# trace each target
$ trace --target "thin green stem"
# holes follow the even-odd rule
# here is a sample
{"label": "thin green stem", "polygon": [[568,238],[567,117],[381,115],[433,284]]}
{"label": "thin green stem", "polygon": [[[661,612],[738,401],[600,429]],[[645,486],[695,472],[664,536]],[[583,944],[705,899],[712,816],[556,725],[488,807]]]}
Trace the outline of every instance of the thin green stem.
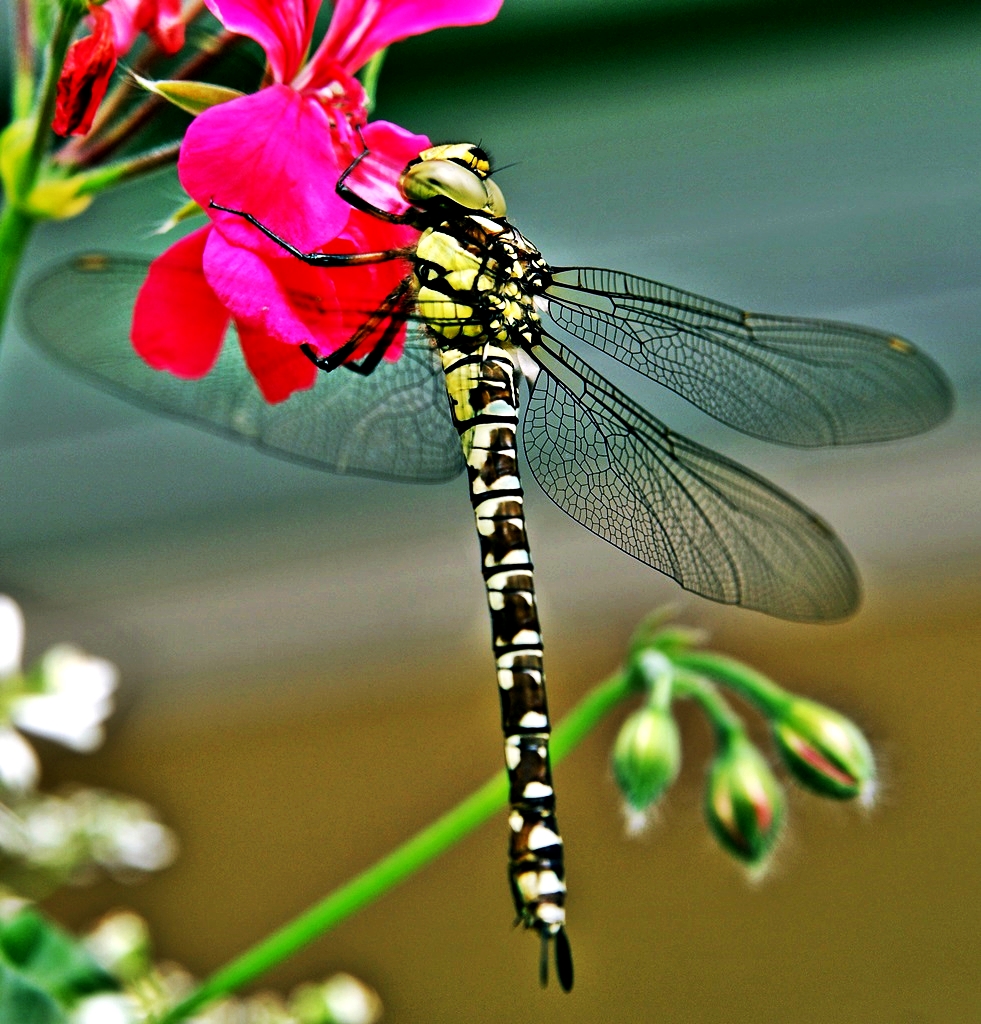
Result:
{"label": "thin green stem", "polygon": [[376,104],[377,87],[381,69],[387,54],[387,47],[375,53],[361,72],[361,81],[367,97],[367,112],[371,113]]}
{"label": "thin green stem", "polygon": [[33,101],[34,75],[34,47],[32,19],[33,12],[27,0],[16,0],[14,7],[15,28],[14,33],[14,56],[11,63],[12,79],[12,99],[13,121],[27,116]]}
{"label": "thin green stem", "polygon": [[757,706],[765,716],[771,717],[783,711],[792,700],[792,696],[767,677],[753,668],[727,656],[705,651],[694,651],[677,655],[674,660],[677,666],[710,678],[731,689]]}
{"label": "thin green stem", "polygon": [[708,680],[697,674],[678,668],[675,673],[673,683],[675,697],[693,699],[701,705],[712,725],[719,743],[724,744],[735,735],[745,733],[743,723],[725,700],[717,688]]}
{"label": "thin green stem", "polygon": [[174,142],[157,147],[131,159],[103,166],[74,176],[72,180],[79,181],[78,195],[86,195],[100,192],[111,186],[120,184],[125,181],[151,173],[163,167],[176,163],[180,150],[180,142]]}
{"label": "thin green stem", "polygon": [[[291,956],[303,947],[378,898],[440,855],[505,807],[508,799],[507,773],[501,771],[450,811],[371,867],[216,972],[191,994],[159,1019],[157,1024],[175,1024],[210,1002],[230,994]],[[557,762],[570,753],[608,712],[635,690],[624,673],[618,673],[594,688],[554,730],[551,743],[552,759]]]}

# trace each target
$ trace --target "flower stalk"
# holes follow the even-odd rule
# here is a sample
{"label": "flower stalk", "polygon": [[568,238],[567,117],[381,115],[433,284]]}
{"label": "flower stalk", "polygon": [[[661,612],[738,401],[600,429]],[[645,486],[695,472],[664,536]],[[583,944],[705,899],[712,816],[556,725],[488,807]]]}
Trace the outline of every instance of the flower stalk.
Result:
{"label": "flower stalk", "polygon": [[[219,970],[182,1001],[156,1020],[156,1024],[178,1024],[202,1007],[248,984],[399,884],[453,846],[508,805],[507,774],[502,770],[466,799],[381,860]],[[611,710],[636,691],[627,674],[619,672],[593,688],[556,727],[552,735],[551,751],[553,764],[559,762],[573,750]]]}

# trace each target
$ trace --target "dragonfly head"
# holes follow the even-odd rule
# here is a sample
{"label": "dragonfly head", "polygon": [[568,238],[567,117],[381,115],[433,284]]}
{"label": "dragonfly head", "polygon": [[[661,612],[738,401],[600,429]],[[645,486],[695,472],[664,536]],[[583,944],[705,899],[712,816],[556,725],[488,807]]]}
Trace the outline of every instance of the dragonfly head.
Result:
{"label": "dragonfly head", "polygon": [[473,144],[452,144],[432,147],[424,151],[407,166],[400,179],[399,186],[405,198],[415,205],[424,208],[444,208],[448,205],[462,208],[466,211],[484,213],[496,218],[506,216],[506,204],[501,190],[491,178],[490,158],[483,150]]}

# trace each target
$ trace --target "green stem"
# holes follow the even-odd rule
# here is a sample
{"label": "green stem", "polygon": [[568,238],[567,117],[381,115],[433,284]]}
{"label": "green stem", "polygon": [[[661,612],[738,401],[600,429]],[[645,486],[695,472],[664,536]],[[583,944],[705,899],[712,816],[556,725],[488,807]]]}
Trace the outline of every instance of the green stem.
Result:
{"label": "green stem", "polygon": [[[157,1024],[175,1024],[214,1000],[230,994],[291,956],[303,947],[378,898],[440,855],[505,807],[508,800],[507,774],[503,770],[446,814],[371,867],[216,972],[197,989],[158,1020]],[[609,711],[635,690],[626,675],[618,673],[594,688],[558,725],[552,735],[551,750],[553,763],[563,760]]]}
{"label": "green stem", "polygon": [[8,306],[23,254],[35,220],[12,202],[8,201],[0,214],[0,339],[2,335]]}
{"label": "green stem", "polygon": [[756,670],[732,658],[710,652],[695,651],[677,655],[673,660],[677,666],[711,678],[734,691],[754,704],[767,718],[781,713],[794,698],[774,682]]}
{"label": "green stem", "polygon": [[151,173],[163,167],[176,163],[180,150],[180,141],[163,145],[127,160],[107,165],[73,176],[73,180],[78,182],[78,195],[85,195],[97,193],[128,180]]}
{"label": "green stem", "polygon": [[14,11],[15,26],[14,57],[12,64],[12,104],[13,120],[19,120],[27,116],[33,100],[34,76],[34,46],[32,18],[33,13],[27,0],[15,0]]}
{"label": "green stem", "polygon": [[381,69],[387,54],[387,47],[375,53],[361,72],[361,81],[367,97],[367,111],[370,115],[376,104],[377,87]]}
{"label": "green stem", "polygon": [[700,676],[679,668],[675,672],[673,683],[674,695],[678,698],[691,698],[701,705],[712,725],[719,743],[724,744],[735,735],[744,733],[744,727],[742,722],[713,684]]}

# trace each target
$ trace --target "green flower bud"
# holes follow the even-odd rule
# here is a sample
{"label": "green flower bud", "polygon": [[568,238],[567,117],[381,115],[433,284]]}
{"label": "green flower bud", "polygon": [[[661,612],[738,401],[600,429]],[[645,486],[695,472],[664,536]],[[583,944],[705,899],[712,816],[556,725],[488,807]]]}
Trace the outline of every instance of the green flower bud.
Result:
{"label": "green flower bud", "polygon": [[743,733],[729,735],[710,767],[707,785],[705,811],[707,820],[716,837],[725,850],[746,863],[753,865],[761,864],[772,849],[779,834],[784,819],[784,799],[782,790],[764,758]]}
{"label": "green flower bud", "polygon": [[642,812],[659,799],[678,776],[681,757],[679,733],[669,709],[646,706],[625,719],[615,742],[612,754],[612,765],[616,780],[629,808],[634,811]]}
{"label": "green flower bud", "polygon": [[859,797],[865,802],[871,802],[875,780],[875,766],[873,754],[865,737],[852,721],[830,708],[806,699],[794,699],[772,723],[774,740],[787,767],[800,783],[821,795],[843,800]]}

